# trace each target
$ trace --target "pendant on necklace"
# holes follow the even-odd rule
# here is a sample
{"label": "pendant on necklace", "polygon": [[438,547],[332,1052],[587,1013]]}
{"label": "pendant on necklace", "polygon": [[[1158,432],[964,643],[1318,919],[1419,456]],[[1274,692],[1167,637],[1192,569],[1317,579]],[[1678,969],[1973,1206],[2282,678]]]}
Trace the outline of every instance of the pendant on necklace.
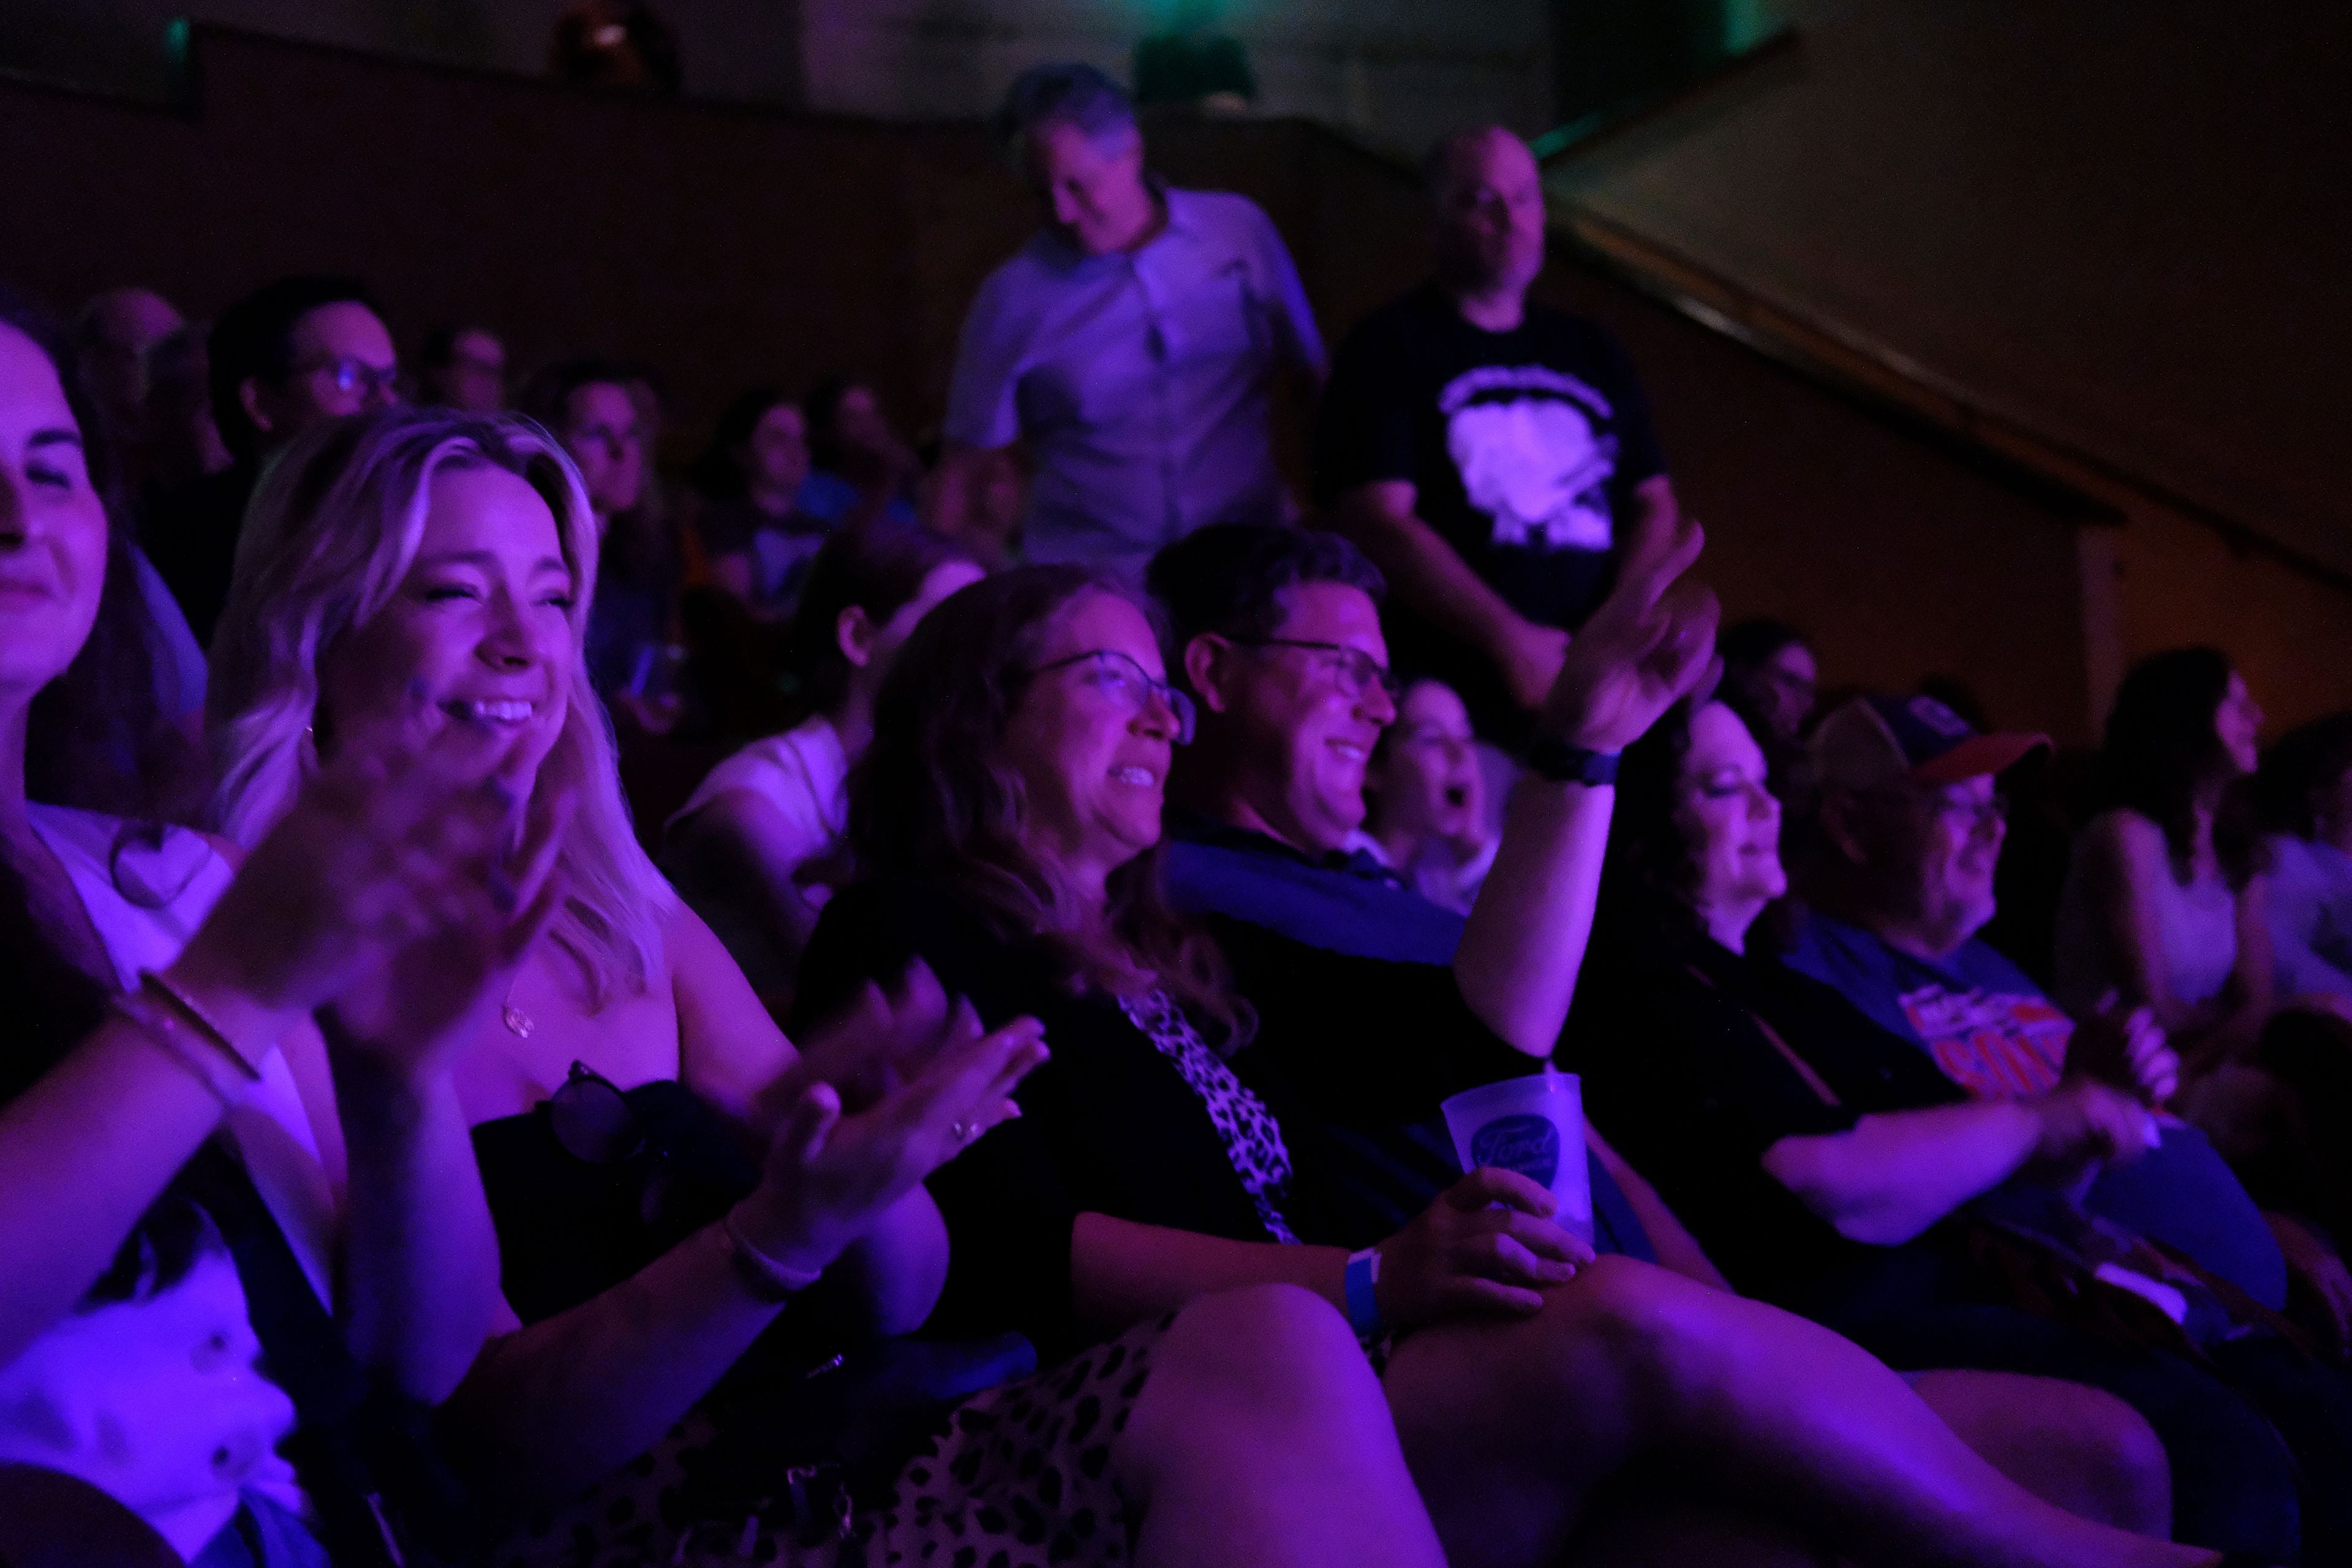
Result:
{"label": "pendant on necklace", "polygon": [[501,1021],[506,1029],[519,1038],[529,1038],[534,1031],[534,1022],[529,1015],[510,1002],[502,1005]]}

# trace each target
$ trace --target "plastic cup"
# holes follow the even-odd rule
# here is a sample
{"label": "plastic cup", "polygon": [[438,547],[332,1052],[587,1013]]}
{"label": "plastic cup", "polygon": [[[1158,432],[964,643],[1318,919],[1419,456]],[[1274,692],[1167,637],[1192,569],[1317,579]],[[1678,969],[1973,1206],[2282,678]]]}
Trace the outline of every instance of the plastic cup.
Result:
{"label": "plastic cup", "polygon": [[1576,1075],[1549,1072],[1483,1086],[1446,1099],[1441,1106],[1465,1174],[1486,1166],[1510,1170],[1549,1188],[1559,1201],[1554,1221],[1589,1245],[1594,1240],[1594,1223],[1584,1139],[1580,1080]]}

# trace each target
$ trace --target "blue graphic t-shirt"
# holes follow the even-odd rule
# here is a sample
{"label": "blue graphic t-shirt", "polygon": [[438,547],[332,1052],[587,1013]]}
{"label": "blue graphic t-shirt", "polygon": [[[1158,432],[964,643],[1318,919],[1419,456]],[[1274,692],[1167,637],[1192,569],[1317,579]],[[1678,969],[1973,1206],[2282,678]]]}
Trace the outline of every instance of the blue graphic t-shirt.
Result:
{"label": "blue graphic t-shirt", "polygon": [[[1890,1032],[1920,1047],[1952,1080],[1979,1099],[2021,1098],[2045,1092],[2058,1085],[2074,1024],[2017,966],[1979,941],[1971,940],[1944,960],[1933,961],[1899,952],[1860,927],[1815,913],[1809,916],[1786,960],[1792,968],[1839,991],[1848,1002]],[[2084,1204],[2090,1213],[2179,1249],[2273,1310],[2284,1304],[2286,1289],[2284,1262],[2259,1209],[2201,1131],[2168,1116],[2161,1148],[2104,1172]]]}

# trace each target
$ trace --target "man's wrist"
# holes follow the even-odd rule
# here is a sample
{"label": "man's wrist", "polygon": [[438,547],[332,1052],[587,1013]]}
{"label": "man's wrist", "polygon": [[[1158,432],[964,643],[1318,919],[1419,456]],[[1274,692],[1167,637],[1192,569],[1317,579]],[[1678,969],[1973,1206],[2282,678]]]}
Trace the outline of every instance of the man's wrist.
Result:
{"label": "man's wrist", "polygon": [[1580,784],[1588,787],[1613,787],[1618,778],[1621,752],[1614,748],[1603,749],[1539,730],[1522,746],[1521,760],[1535,775],[1553,783]]}

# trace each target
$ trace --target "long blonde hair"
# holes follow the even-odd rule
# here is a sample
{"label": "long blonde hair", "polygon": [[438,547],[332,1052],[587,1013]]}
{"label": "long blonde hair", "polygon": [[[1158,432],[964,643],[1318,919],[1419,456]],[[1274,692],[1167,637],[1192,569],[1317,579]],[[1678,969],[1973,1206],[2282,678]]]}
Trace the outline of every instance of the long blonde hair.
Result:
{"label": "long blonde hair", "polygon": [[592,1008],[617,994],[641,992],[663,968],[662,925],[675,897],[637,843],[620,789],[613,731],[581,658],[597,563],[597,530],[578,473],[558,444],[536,424],[516,416],[476,417],[444,410],[401,410],[335,420],[299,437],[265,472],[241,530],[230,593],[211,648],[207,726],[220,773],[211,816],[219,831],[250,847],[289,804],[313,758],[307,738],[318,714],[320,661],[338,638],[376,616],[395,595],[421,547],[433,476],[446,468],[496,468],[523,479],[551,509],[574,589],[569,619],[574,660],[562,729],[538,773],[534,792],[573,787],[578,804],[558,866],[570,891],[551,933],[578,963]]}

